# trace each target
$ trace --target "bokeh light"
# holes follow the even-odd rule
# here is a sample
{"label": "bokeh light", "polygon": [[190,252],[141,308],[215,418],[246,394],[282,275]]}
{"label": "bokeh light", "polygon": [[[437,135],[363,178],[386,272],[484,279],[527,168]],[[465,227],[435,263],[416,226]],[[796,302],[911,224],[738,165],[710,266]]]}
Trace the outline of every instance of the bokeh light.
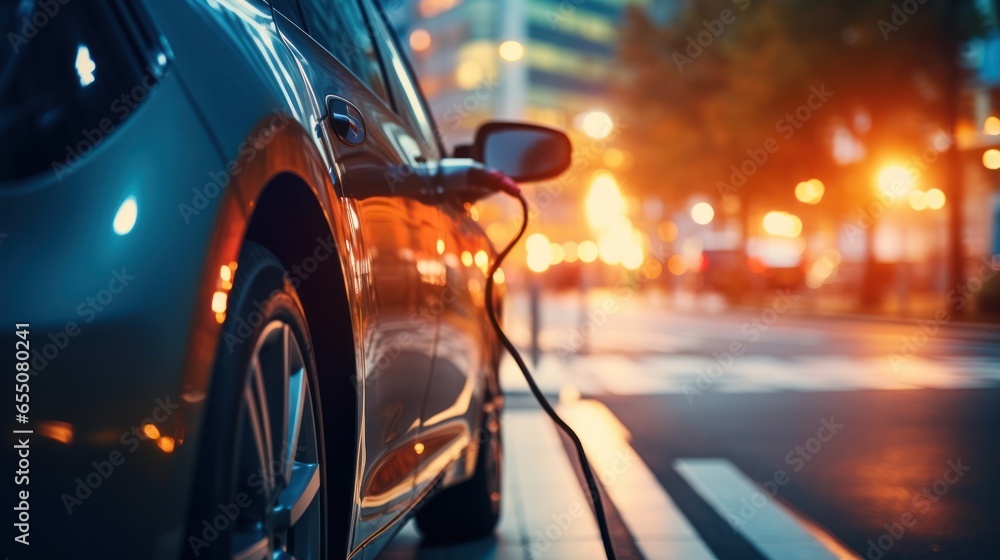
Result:
{"label": "bokeh light", "polygon": [[779,211],[770,211],[763,217],[762,224],[764,229],[769,235],[793,238],[799,236],[802,230],[802,224],[801,219],[794,215],[787,212]]}
{"label": "bokeh light", "polygon": [[995,116],[991,116],[986,119],[983,129],[984,134],[994,136],[1000,135],[1000,118]]}
{"label": "bokeh light", "polygon": [[578,254],[578,246],[576,242],[572,241],[568,241],[563,244],[564,259],[566,263],[571,263],[575,262],[579,259]]}
{"label": "bokeh light", "polygon": [[588,136],[595,139],[603,139],[610,135],[613,129],[613,122],[610,116],[606,113],[602,111],[591,111],[580,115],[577,121],[579,129]]}
{"label": "bokeh light", "polygon": [[943,208],[946,202],[946,197],[943,191],[937,188],[932,188],[927,191],[925,196],[927,207],[933,210],[937,210]]}
{"label": "bokeh light", "polygon": [[665,242],[672,242],[677,239],[678,231],[676,224],[670,221],[666,221],[659,224],[657,228],[657,234],[660,239]]}
{"label": "bokeh light", "polygon": [[808,287],[812,289],[817,289],[824,285],[829,283],[835,278],[838,267],[842,259],[841,254],[835,249],[828,249],[821,257],[814,262],[807,272],[805,282]]}
{"label": "bokeh light", "polygon": [[585,240],[578,245],[577,252],[579,260],[585,263],[592,263],[599,257],[599,249],[596,243],[590,240]]}
{"label": "bokeh light", "polygon": [[432,39],[430,33],[424,29],[417,29],[410,33],[409,42],[411,49],[415,52],[421,52],[429,49],[432,43]]}
{"label": "bokeh light", "polygon": [[455,81],[460,88],[467,90],[472,90],[476,88],[483,82],[485,75],[484,69],[479,62],[472,60],[467,60],[460,63],[455,70]]}
{"label": "bokeh light", "polygon": [[992,170],[1000,169],[1000,150],[996,149],[989,149],[984,152],[983,157],[983,163],[986,168]]}
{"label": "bokeh light", "polygon": [[599,171],[594,174],[589,192],[585,201],[585,212],[588,223],[595,232],[602,232],[613,228],[625,219],[625,213],[628,207],[613,175],[606,171]]}
{"label": "bokeh light", "polygon": [[544,234],[540,233],[535,233],[528,237],[526,243],[528,268],[534,272],[539,273],[543,272],[549,268],[552,260],[552,245]]}
{"label": "bokeh light", "polygon": [[509,62],[515,62],[522,59],[525,53],[524,47],[520,42],[512,40],[502,42],[499,46],[498,51],[501,58]]}
{"label": "bokeh light", "polygon": [[683,275],[687,270],[687,264],[683,256],[675,254],[668,259],[667,263],[667,267],[670,273],[679,276]]}
{"label": "bokeh light", "polygon": [[642,267],[641,271],[644,277],[649,280],[654,280],[658,278],[662,275],[663,267],[661,263],[655,259],[651,258],[646,260]]}
{"label": "bokeh light", "polygon": [[713,207],[709,203],[702,202],[694,205],[691,210],[691,217],[694,222],[700,225],[708,225],[714,218],[715,212]]}
{"label": "bokeh light", "polygon": [[912,209],[919,211],[926,209],[928,205],[925,192],[921,190],[913,190],[909,196],[909,204]]}
{"label": "bokeh light", "polygon": [[823,182],[817,179],[812,179],[799,183],[795,189],[795,197],[802,203],[814,205],[819,203],[823,198],[825,191],[825,186]]}
{"label": "bokeh light", "polygon": [[562,263],[565,259],[565,251],[562,245],[557,243],[551,243],[550,252],[551,257],[550,262],[552,266]]}
{"label": "bokeh light", "polygon": [[892,196],[907,193],[913,189],[917,181],[917,177],[914,171],[902,165],[893,164],[885,167],[878,174],[876,183],[878,187],[884,194]]}

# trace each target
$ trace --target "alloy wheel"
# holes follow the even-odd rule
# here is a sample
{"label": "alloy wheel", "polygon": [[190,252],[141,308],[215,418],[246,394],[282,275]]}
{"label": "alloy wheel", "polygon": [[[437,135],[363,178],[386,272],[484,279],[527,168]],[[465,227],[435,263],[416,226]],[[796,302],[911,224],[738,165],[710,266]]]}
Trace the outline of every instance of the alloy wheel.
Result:
{"label": "alloy wheel", "polygon": [[235,467],[235,503],[242,509],[232,532],[231,552],[234,559],[275,560],[319,560],[323,550],[323,514],[318,420],[314,404],[310,378],[300,345],[292,328],[284,321],[274,320],[263,329],[253,351],[249,367],[248,381],[243,390],[241,419]]}

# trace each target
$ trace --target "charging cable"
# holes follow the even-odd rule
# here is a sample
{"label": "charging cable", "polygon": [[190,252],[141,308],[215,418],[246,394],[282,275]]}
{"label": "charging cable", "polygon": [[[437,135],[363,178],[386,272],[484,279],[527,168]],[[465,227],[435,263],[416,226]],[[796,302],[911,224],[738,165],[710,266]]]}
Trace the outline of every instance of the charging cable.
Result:
{"label": "charging cable", "polygon": [[517,349],[506,335],[499,323],[494,304],[494,277],[501,264],[525,233],[529,217],[529,203],[514,181],[497,171],[481,170],[479,179],[514,197],[521,203],[523,214],[522,223],[518,232],[505,248],[500,252],[489,270],[486,286],[486,306],[491,323],[500,340],[517,364],[528,384],[533,395],[543,409],[556,425],[572,442],[576,450],[581,468],[591,497],[607,560],[616,559],[601,497],[591,466],[587,458],[582,443],[577,435],[556,412],[539,388],[532,376],[527,365]]}

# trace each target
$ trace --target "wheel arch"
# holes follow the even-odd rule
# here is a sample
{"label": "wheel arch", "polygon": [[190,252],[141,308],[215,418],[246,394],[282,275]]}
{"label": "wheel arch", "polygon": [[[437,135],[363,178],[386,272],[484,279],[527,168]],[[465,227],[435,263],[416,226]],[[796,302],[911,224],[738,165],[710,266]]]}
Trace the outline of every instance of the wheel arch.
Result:
{"label": "wheel arch", "polygon": [[358,444],[360,396],[358,392],[354,332],[346,282],[339,247],[320,202],[306,182],[294,173],[284,172],[272,178],[254,203],[244,239],[265,247],[278,257],[295,287],[303,306],[313,345],[320,387],[324,433],[327,448],[326,483],[329,490],[330,526],[346,528],[344,535],[331,535],[331,550],[347,550],[357,468],[355,453]]}

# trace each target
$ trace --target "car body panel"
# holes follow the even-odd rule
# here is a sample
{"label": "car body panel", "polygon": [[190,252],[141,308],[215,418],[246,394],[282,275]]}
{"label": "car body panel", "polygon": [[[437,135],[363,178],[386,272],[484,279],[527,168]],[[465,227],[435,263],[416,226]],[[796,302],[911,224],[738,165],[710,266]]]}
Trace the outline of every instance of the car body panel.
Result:
{"label": "car body panel", "polygon": [[[498,351],[467,276],[482,271],[456,269],[454,256],[465,250],[491,250],[480,229],[433,198],[433,179],[424,160],[435,155],[384,102],[358,94],[359,81],[316,56],[303,55],[307,37],[283,24],[280,33],[268,4],[259,0],[187,0],[144,3],[172,50],[168,73],[149,98],[60,184],[48,174],[10,188],[0,185],[0,222],[9,233],[1,248],[5,263],[32,263],[0,269],[5,315],[16,321],[30,321],[41,345],[75,321],[80,328],[33,379],[39,393],[32,420],[70,429],[69,442],[52,436],[39,439],[40,466],[39,510],[61,516],[65,496],[109,454],[120,451],[127,461],[74,511],[63,534],[48,540],[54,553],[71,541],[76,548],[106,549],[107,527],[116,527],[117,548],[142,558],[179,558],[187,548],[187,513],[200,432],[221,330],[213,298],[227,286],[219,271],[237,261],[242,242],[264,192],[278,177],[293,176],[311,190],[336,246],[347,293],[329,295],[347,299],[356,352],[359,441],[355,456],[355,515],[350,554],[377,550],[433,487],[460,482],[470,472],[471,426],[479,420],[485,383]],[[369,136],[361,150],[338,143],[320,93],[341,93],[363,111]],[[168,452],[158,439],[124,438],[167,401],[171,412],[157,427],[175,443]],[[131,282],[94,314],[76,309],[106,288],[124,262]],[[127,196],[135,196],[139,210],[135,228],[125,236],[111,231],[115,213]],[[440,307],[443,291],[452,280],[464,287],[459,299]],[[436,354],[439,327],[448,329],[448,340]],[[462,345],[477,345],[472,357],[462,356]],[[414,451],[418,441],[429,451],[424,457]]]}

